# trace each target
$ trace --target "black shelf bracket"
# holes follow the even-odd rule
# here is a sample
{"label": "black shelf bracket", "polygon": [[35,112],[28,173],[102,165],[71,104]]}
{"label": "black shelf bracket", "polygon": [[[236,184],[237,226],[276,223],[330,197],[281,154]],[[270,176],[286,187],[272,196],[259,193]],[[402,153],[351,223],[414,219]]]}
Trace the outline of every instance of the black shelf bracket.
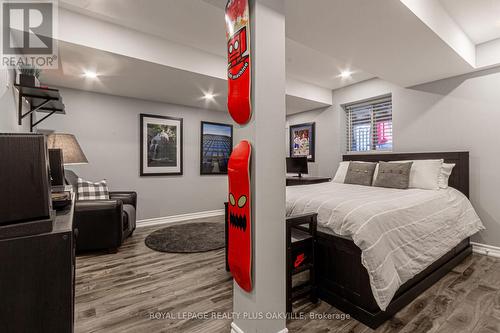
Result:
{"label": "black shelf bracket", "polygon": [[34,127],[52,115],[56,112],[57,112],[57,110],[53,110],[43,117],[35,122],[34,124],[33,121],[33,117],[30,118],[30,131],[32,132]]}
{"label": "black shelf bracket", "polygon": [[[16,84],[14,85],[18,90],[19,94],[18,109],[18,124],[21,125],[24,118],[30,115],[30,131],[33,132],[33,128],[51,116],[56,113],[61,114],[65,114],[65,107],[63,103],[58,89],[26,86]],[[36,112],[41,112],[48,113],[40,119],[35,121],[33,114]],[[29,102],[30,108],[26,113],[23,113],[23,99]]]}
{"label": "black shelf bracket", "polygon": [[[19,121],[19,125],[21,125],[21,121],[27,116],[37,111],[44,106],[48,104],[51,100],[52,99],[47,99],[44,101],[39,105],[35,107],[34,107],[30,105],[30,110],[27,112],[23,114],[22,113],[22,103],[20,103],[19,108],[20,106],[19,113],[21,115]],[[22,101],[22,98],[21,99]]]}

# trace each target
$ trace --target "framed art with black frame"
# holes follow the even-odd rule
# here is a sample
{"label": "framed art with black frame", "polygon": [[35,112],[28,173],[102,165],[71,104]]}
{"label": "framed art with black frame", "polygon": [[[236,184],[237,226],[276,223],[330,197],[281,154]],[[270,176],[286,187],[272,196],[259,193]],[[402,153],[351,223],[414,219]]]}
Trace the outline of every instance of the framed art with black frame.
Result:
{"label": "framed art with black frame", "polygon": [[140,176],[152,176],[179,175],[183,175],[183,119],[179,118],[164,116],[145,114],[140,114]]}
{"label": "framed art with black frame", "polygon": [[200,139],[200,175],[214,175],[227,174],[228,161],[232,151],[233,145],[233,125],[203,121],[201,122]]}
{"label": "framed art with black frame", "polygon": [[315,162],[315,123],[313,122],[311,123],[307,123],[292,125],[290,125],[290,137],[289,141],[290,151],[290,157],[300,157],[307,156],[309,162]]}

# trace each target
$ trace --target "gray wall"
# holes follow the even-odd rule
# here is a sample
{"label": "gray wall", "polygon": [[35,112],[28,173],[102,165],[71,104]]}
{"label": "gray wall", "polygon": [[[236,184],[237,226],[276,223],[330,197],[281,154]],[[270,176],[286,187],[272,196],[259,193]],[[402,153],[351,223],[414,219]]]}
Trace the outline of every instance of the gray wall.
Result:
{"label": "gray wall", "polygon": [[[200,152],[200,120],[231,123],[226,112],[204,110],[181,106],[68,89],[60,88],[66,108],[67,115],[55,115],[41,125],[42,129],[75,134],[84,152],[89,160],[89,164],[69,167],[83,178],[96,181],[106,178],[111,190],[134,190],[138,192],[138,219],[144,219],[176,215],[180,214],[222,209],[227,193],[227,179],[226,175],[208,176],[199,176]],[[184,119],[184,174],[181,176],[139,177],[139,149],[140,145],[139,130],[139,113],[144,113],[180,117]]]}
{"label": "gray wall", "polygon": [[294,125],[304,123],[315,122],[315,135],[316,139],[315,150],[315,162],[308,162],[308,176],[313,176],[332,177],[337,169],[331,166],[336,165],[340,154],[340,144],[335,138],[336,134],[339,130],[340,121],[338,119],[338,114],[333,111],[333,107],[328,107],[310,111],[294,114],[287,117],[286,134],[286,155],[289,156],[290,151],[289,149],[290,145],[289,141],[290,135],[289,129],[290,125]]}
{"label": "gray wall", "polygon": [[[14,71],[12,70],[0,69],[0,132],[29,132],[29,117],[25,118],[21,126],[18,125],[18,107],[17,90],[13,88],[14,76]],[[23,106],[23,112],[26,112],[26,103]]]}
{"label": "gray wall", "polygon": [[317,114],[317,111],[289,117],[289,122],[300,116],[300,122],[317,119],[324,119],[331,122],[324,127],[332,129],[322,134],[318,133],[317,145],[327,147],[342,147],[332,149],[334,157],[325,161],[326,165],[320,159],[318,167],[319,173],[335,170],[345,146],[344,130],[345,118],[341,105],[346,103],[390,93],[393,99],[393,112],[394,152],[446,151],[465,150],[470,151],[470,192],[471,200],[487,229],[487,230],[474,237],[474,241],[500,247],[500,209],[498,191],[500,187],[500,178],[498,170],[500,163],[499,134],[500,114],[500,67],[488,70],[438,81],[406,89],[379,79],[374,79],[334,91],[333,96],[334,106],[327,111],[330,115]]}

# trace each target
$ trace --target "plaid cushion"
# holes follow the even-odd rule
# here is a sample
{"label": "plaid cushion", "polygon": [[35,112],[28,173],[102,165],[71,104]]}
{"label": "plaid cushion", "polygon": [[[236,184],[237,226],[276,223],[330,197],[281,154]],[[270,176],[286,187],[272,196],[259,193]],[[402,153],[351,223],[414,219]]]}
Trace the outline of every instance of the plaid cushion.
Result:
{"label": "plaid cushion", "polygon": [[83,180],[82,178],[78,178],[77,185],[78,200],[104,200],[109,199],[109,192],[106,180],[102,180],[99,182],[94,183],[87,181]]}

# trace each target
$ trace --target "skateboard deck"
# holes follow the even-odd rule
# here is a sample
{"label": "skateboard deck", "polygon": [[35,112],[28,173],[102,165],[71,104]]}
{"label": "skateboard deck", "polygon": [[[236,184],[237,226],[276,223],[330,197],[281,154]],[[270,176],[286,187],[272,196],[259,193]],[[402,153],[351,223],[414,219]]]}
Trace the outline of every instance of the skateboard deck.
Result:
{"label": "skateboard deck", "polygon": [[251,208],[250,177],[251,144],[247,141],[243,139],[234,149],[230,157],[228,164],[229,197],[228,212],[228,229],[229,233],[228,240],[228,261],[229,267],[234,279],[241,288],[249,293],[252,289],[252,231]]}
{"label": "skateboard deck", "polygon": [[251,117],[251,98],[250,100],[251,78],[250,43],[250,26],[249,7],[248,0],[228,0],[225,10],[226,31],[228,60],[228,110],[234,121],[242,125],[247,123]]}

